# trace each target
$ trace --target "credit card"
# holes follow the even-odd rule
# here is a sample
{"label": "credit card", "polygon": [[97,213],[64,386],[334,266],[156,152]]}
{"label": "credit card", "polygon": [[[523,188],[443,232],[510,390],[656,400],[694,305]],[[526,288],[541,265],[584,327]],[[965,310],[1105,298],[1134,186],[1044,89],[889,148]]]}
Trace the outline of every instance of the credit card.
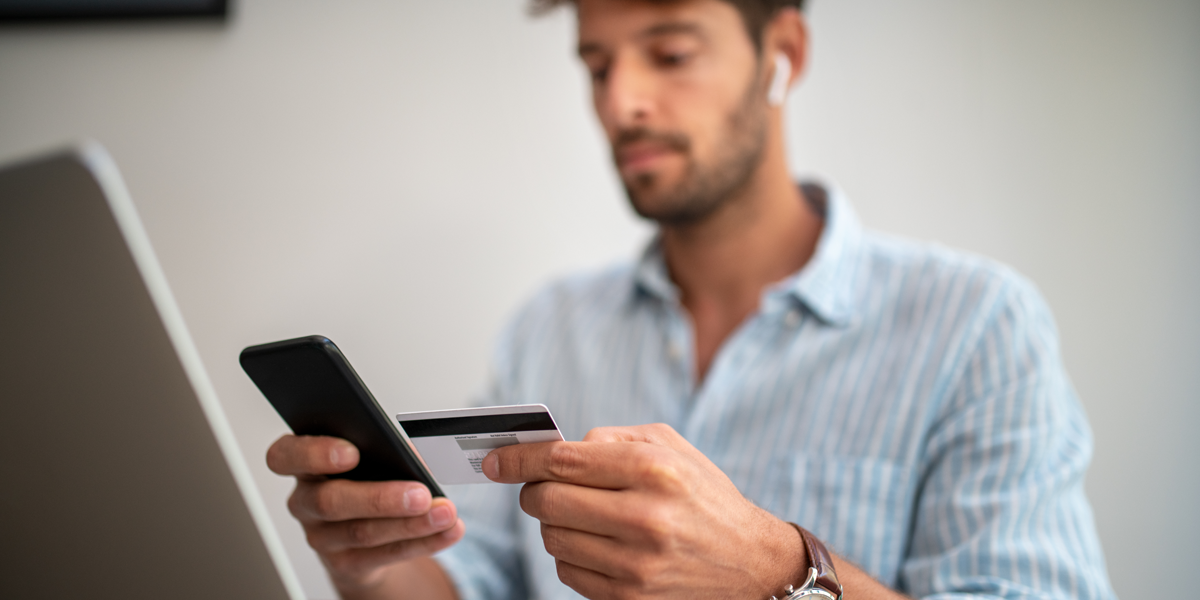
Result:
{"label": "credit card", "polygon": [[414,412],[397,414],[396,419],[417,453],[439,484],[493,483],[482,473],[482,460],[493,449],[509,445],[564,440],[546,406],[537,404],[478,408]]}

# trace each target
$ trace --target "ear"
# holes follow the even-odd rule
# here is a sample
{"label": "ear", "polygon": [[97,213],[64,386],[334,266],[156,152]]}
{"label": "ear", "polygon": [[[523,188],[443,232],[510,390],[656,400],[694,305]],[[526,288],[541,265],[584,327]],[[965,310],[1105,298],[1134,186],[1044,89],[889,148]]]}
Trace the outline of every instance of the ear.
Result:
{"label": "ear", "polygon": [[782,105],[788,90],[802,75],[807,66],[808,52],[808,28],[803,14],[795,8],[786,8],[779,11],[767,26],[763,40],[763,59],[773,62],[773,71],[767,100],[774,106]]}

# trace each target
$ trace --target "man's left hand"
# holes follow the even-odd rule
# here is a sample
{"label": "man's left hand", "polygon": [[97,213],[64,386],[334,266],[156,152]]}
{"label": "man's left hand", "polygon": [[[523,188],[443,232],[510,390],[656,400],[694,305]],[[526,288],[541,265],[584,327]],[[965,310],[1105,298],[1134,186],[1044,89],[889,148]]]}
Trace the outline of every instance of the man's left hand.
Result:
{"label": "man's left hand", "polygon": [[797,530],[746,500],[724,473],[668,425],[592,429],[582,442],[555,442],[506,446],[493,451],[483,462],[484,473],[495,482],[525,483],[520,495],[521,509],[540,521],[545,549],[556,558],[558,576],[565,584],[588,598],[764,598],[781,593],[784,585],[801,583],[808,567]]}

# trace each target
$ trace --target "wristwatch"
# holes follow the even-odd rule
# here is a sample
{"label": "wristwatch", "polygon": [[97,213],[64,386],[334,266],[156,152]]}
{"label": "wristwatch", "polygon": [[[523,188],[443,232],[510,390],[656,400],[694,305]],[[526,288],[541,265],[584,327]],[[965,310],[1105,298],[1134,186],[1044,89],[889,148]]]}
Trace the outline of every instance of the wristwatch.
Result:
{"label": "wristwatch", "polygon": [[[803,542],[807,556],[809,568],[807,578],[798,588],[789,584],[785,589],[786,595],[783,600],[797,600],[801,599],[816,600],[841,600],[843,593],[842,587],[838,580],[833,564],[832,557],[822,542],[805,529],[794,523],[789,523],[798,531]],[[770,600],[779,600],[776,596],[772,596]]]}

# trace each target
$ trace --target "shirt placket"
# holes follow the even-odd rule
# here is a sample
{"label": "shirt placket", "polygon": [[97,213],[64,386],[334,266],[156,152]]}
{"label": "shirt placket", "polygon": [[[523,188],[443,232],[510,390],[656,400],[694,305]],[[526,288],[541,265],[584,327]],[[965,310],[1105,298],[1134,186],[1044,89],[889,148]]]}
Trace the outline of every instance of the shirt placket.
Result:
{"label": "shirt placket", "polygon": [[686,389],[688,389],[681,433],[695,444],[712,447],[711,441],[725,436],[720,424],[724,422],[720,415],[739,408],[730,404],[744,401],[743,385],[755,356],[763,350],[780,328],[794,328],[800,323],[800,314],[783,293],[771,292],[765,294],[759,310],[753,314],[727,338],[716,354],[705,378],[698,386],[694,382],[694,350],[691,326],[681,306],[675,305],[672,319],[673,325],[671,342],[686,341],[686,351],[682,353]]}
{"label": "shirt placket", "polygon": [[[682,307],[677,301],[672,300],[664,303],[666,321],[664,346],[677,400],[681,406],[676,412],[685,422],[688,417],[695,400],[696,388],[694,381],[694,349],[692,328]],[[678,427],[680,423],[673,424]]]}

